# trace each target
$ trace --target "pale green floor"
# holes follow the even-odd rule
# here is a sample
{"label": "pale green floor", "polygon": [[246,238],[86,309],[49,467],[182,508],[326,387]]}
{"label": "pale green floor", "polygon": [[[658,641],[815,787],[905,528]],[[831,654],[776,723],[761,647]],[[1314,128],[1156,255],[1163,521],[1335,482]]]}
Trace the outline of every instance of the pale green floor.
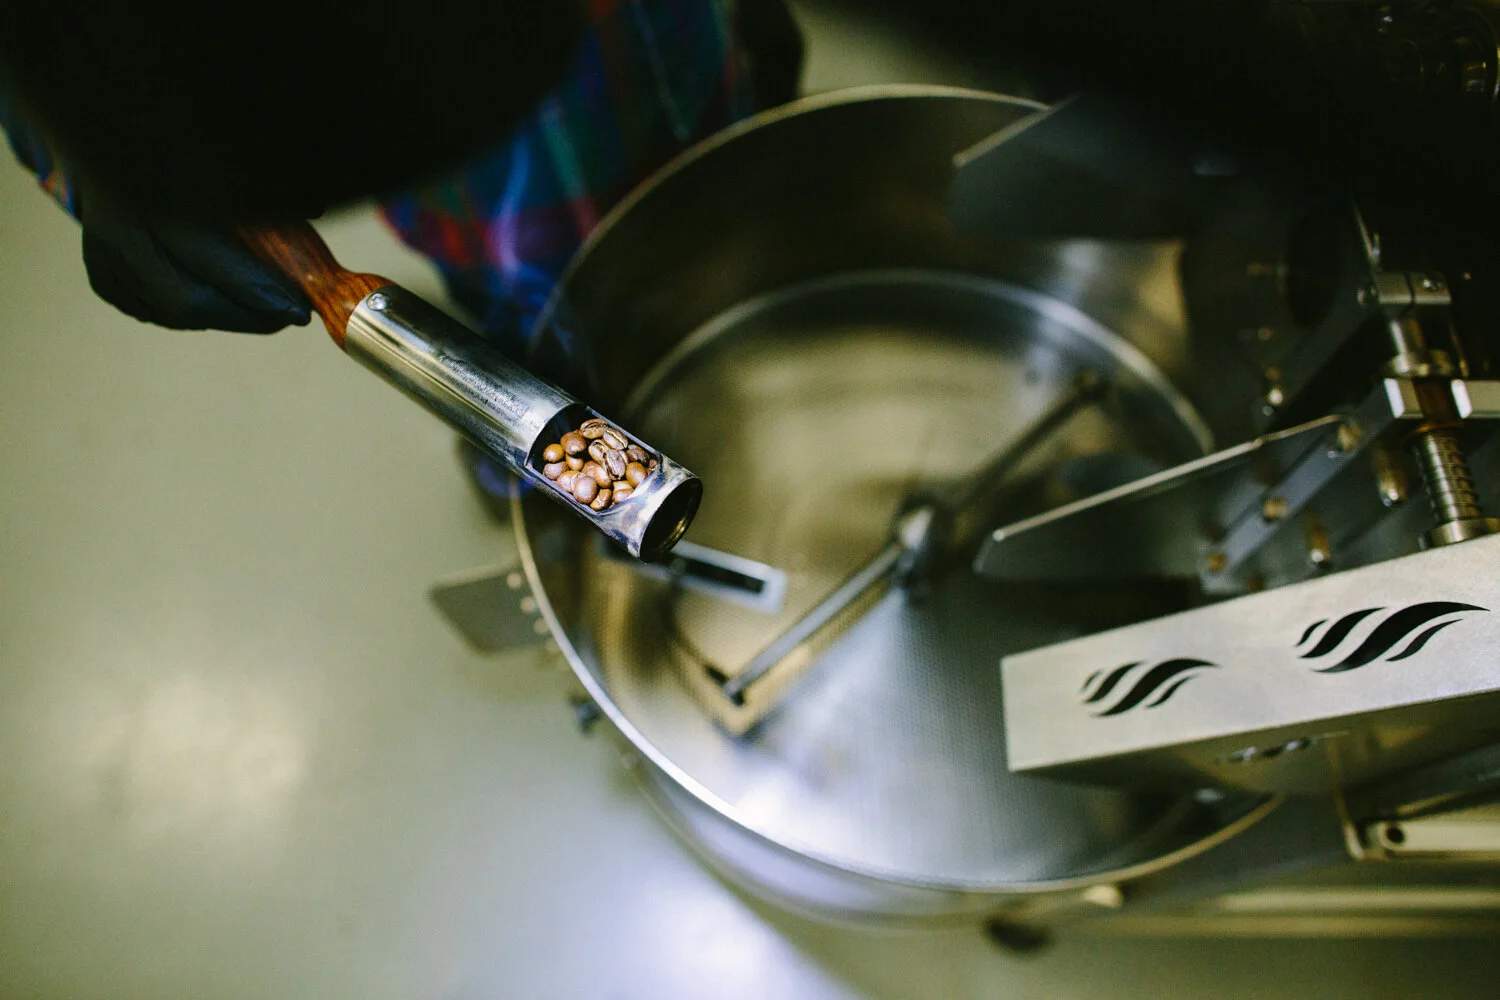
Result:
{"label": "pale green floor", "polygon": [[[455,467],[450,434],[333,349],[316,328],[267,338],[151,330],[115,313],[88,292],[75,230],[16,169],[0,169],[0,857],[0,997],[45,1000],[220,998],[641,998],[1048,997],[1495,997],[1499,964],[1493,943],[1139,941],[1071,935],[1046,955],[1022,961],[996,952],[969,929],[897,934],[828,929],[745,902],[703,871],[654,819],[601,744],[577,736],[561,696],[566,679],[529,659],[485,660],[468,653],[426,605],[424,587],[442,574],[508,558],[510,543],[486,522]],[[368,214],[356,213],[324,227],[342,258],[436,296],[431,271],[395,245]],[[853,82],[848,60],[815,48],[814,83]],[[871,44],[884,73],[906,73],[900,46]]]}

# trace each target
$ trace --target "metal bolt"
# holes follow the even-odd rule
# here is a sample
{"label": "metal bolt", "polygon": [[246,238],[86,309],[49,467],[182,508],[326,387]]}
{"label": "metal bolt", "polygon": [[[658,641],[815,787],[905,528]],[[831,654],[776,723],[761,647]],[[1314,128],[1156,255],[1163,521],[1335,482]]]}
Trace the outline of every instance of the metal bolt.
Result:
{"label": "metal bolt", "polygon": [[1308,560],[1314,566],[1320,568],[1327,566],[1331,559],[1331,545],[1326,527],[1318,517],[1307,519],[1304,530]]}
{"label": "metal bolt", "polygon": [[524,576],[519,571],[513,571],[507,574],[506,581],[508,587],[513,590],[517,590],[521,588],[524,583]]}
{"label": "metal bolt", "polygon": [[1485,517],[1466,459],[1454,431],[1446,429],[1434,429],[1416,436],[1413,446],[1437,527],[1426,535],[1427,544],[1446,545],[1493,533],[1500,524]]}
{"label": "metal bolt", "polygon": [[1283,389],[1278,385],[1272,385],[1268,390],[1265,396],[1265,400],[1268,406],[1273,408],[1280,407],[1285,401],[1285,395]]}
{"label": "metal bolt", "polygon": [[1429,277],[1423,277],[1420,282],[1422,290],[1431,292],[1436,290],[1439,286]]}
{"label": "metal bolt", "polygon": [[533,623],[533,631],[538,635],[548,635],[548,626],[546,620],[542,618],[536,618]]}
{"label": "metal bolt", "polygon": [[1269,522],[1279,521],[1286,516],[1289,511],[1289,503],[1285,498],[1278,496],[1269,496],[1262,502],[1262,518]]}
{"label": "metal bolt", "polygon": [[1371,465],[1382,504],[1387,507],[1394,507],[1404,502],[1408,494],[1406,471],[1386,448],[1376,448],[1371,455]]}
{"label": "metal bolt", "polygon": [[1439,523],[1480,518],[1484,516],[1474,484],[1461,448],[1454,433],[1448,430],[1433,430],[1420,435],[1414,445],[1433,513]]}
{"label": "metal bolt", "polygon": [[1208,555],[1206,563],[1208,571],[1215,574],[1222,573],[1227,566],[1227,556],[1221,552],[1213,552]]}
{"label": "metal bolt", "polygon": [[1352,452],[1359,446],[1363,435],[1362,429],[1355,421],[1346,421],[1341,423],[1337,431],[1335,444],[1338,451],[1346,454]]}
{"label": "metal bolt", "polygon": [[593,729],[602,716],[602,712],[596,703],[585,695],[576,695],[570,699],[570,705],[580,732],[584,735],[591,735]]}
{"label": "metal bolt", "polygon": [[369,308],[375,311],[382,311],[386,309],[388,305],[388,299],[381,293],[377,292],[372,294],[367,298],[366,302]]}

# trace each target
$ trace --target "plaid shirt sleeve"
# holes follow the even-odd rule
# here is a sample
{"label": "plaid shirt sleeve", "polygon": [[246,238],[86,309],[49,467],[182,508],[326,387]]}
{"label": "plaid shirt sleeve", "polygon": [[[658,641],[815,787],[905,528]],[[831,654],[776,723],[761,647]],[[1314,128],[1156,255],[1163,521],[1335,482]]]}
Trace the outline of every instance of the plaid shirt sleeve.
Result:
{"label": "plaid shirt sleeve", "polygon": [[36,176],[40,184],[70,215],[77,216],[78,207],[75,189],[61,163],[42,138],[24,122],[20,113],[6,93],[0,90],[0,124],[17,159]]}
{"label": "plaid shirt sleeve", "polygon": [[478,318],[483,331],[515,356],[525,356],[527,334],[573,253],[606,212],[644,178],[678,152],[753,111],[749,76],[737,35],[732,0],[591,0],[591,23],[564,81],[503,143],[426,186],[391,197],[382,207],[384,216],[403,241],[435,261],[456,300]]}

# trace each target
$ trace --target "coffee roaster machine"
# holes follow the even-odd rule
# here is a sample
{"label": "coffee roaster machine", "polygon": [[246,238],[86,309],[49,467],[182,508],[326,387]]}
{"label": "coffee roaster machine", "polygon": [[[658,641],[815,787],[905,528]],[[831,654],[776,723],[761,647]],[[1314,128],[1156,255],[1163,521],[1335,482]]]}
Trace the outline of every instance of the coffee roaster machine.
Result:
{"label": "coffee roaster machine", "polygon": [[[648,566],[622,556],[572,513],[534,490],[508,488],[473,451],[468,460],[494,509],[515,529],[521,564],[437,585],[435,602],[482,649],[549,640],[578,677],[578,718],[613,746],[668,825],[730,882],[778,904],[836,921],[983,922],[999,942],[1023,948],[1076,921],[1105,932],[1427,934],[1500,930],[1500,358],[1496,358],[1500,245],[1449,237],[1396,200],[1262,170],[1168,132],[1091,93],[1048,105],[973,91],[896,86],[813,98],[757,117],[691,150],[616,209],[577,257],[538,330],[536,366],[696,470],[707,490],[696,521],[671,556]],[[1496,95],[1495,37],[1475,29],[1464,93]]]}

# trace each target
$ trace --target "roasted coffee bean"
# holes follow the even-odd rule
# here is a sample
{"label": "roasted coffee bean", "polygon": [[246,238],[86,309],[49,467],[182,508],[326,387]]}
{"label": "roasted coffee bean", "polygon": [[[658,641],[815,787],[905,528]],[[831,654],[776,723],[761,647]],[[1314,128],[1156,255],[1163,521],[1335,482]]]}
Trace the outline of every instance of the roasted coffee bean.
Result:
{"label": "roasted coffee bean", "polygon": [[578,502],[587,504],[598,511],[628,500],[659,463],[647,450],[631,442],[620,430],[601,418],[585,420],[576,430],[563,434],[560,441],[549,445],[543,450],[544,474],[570,493]]}
{"label": "roasted coffee bean", "polygon": [[624,477],[627,464],[624,452],[617,450],[611,449],[606,451],[604,463],[613,479],[619,479]]}

